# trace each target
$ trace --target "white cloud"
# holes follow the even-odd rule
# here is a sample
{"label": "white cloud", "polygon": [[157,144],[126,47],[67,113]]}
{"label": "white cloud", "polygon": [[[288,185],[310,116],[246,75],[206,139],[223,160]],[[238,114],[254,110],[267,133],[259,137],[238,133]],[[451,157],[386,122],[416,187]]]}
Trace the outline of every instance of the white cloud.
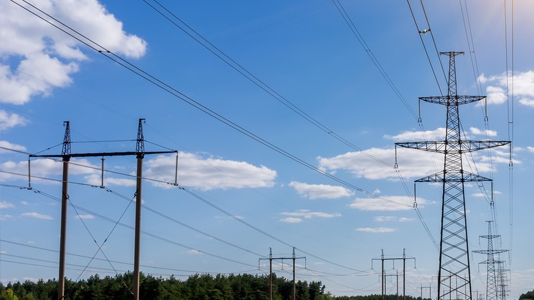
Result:
{"label": "white cloud", "polygon": [[21,215],[26,217],[30,217],[39,219],[48,220],[53,220],[52,216],[40,214],[36,212],[31,212],[29,213],[22,213]]}
{"label": "white cloud", "polygon": [[[362,152],[348,152],[331,158],[317,157],[319,168],[327,172],[333,173],[342,170],[350,172],[357,178],[362,178],[374,180],[386,179],[391,180],[399,180],[399,176],[406,178],[421,178],[440,171],[443,165],[443,155],[419,150],[397,147],[398,173],[393,167],[395,160],[395,148],[371,148]],[[464,161],[473,157],[475,160],[477,169],[479,173],[493,172],[497,171],[495,164],[509,164],[509,152],[500,150],[502,148],[496,148],[492,150],[492,157],[480,153],[474,152],[464,157]],[[519,161],[514,159],[514,163],[522,163]],[[382,162],[391,162],[391,165],[385,164]]]}
{"label": "white cloud", "polygon": [[392,221],[405,222],[409,222],[415,220],[411,218],[401,217],[400,218],[395,216],[377,216],[373,218],[375,222],[387,222]]}
{"label": "white cloud", "polygon": [[[10,149],[14,149],[13,150],[26,152],[27,151],[26,147],[19,145],[11,143],[7,141],[0,140],[0,146],[3,147]],[[9,153],[12,151],[1,149],[0,147],[0,153]]]}
{"label": "white cloud", "polygon": [[0,130],[4,130],[18,126],[23,126],[27,124],[29,121],[19,115],[14,113],[9,113],[3,110],[0,110]]}
{"label": "white cloud", "polygon": [[[236,188],[234,189],[247,188],[274,187],[274,179],[277,175],[276,171],[270,169],[264,166],[255,166],[246,162],[227,160],[212,157],[204,158],[198,155],[191,153],[179,152],[178,182],[180,185],[197,188],[202,190],[225,189]],[[174,182],[175,172],[175,164],[176,160],[174,156],[157,156],[156,158],[145,161],[146,169],[144,176],[170,182]],[[156,184],[163,187],[167,187],[169,185],[161,184]]]}
{"label": "white cloud", "polygon": [[[501,104],[506,102],[506,96],[505,91],[504,89],[500,87],[489,86],[486,88],[487,98],[487,103],[490,104]],[[481,105],[483,104],[479,104],[477,105]]]}
{"label": "white cloud", "polygon": [[384,135],[384,138],[389,139],[396,141],[411,141],[444,139],[446,134],[446,128],[438,128],[430,131],[404,131],[403,133],[393,136],[388,135]]}
{"label": "white cloud", "polygon": [[520,104],[531,107],[534,107],[534,100],[526,98],[521,98],[519,101]]}
{"label": "white cloud", "polygon": [[374,216],[374,221],[377,222],[382,222],[393,221],[397,219],[397,217],[391,216],[376,216],[375,218]]}
{"label": "white cloud", "polygon": [[[119,186],[124,186],[131,187],[136,186],[136,180],[134,179],[123,178],[107,177],[105,173],[104,178],[104,186],[108,186],[112,185]],[[101,174],[91,174],[89,175],[84,177],[84,178],[88,184],[94,185],[96,186],[100,186],[102,182],[101,179]]]}
{"label": "white cloud", "polygon": [[11,203],[5,201],[1,201],[0,204],[0,209],[11,208],[15,208],[15,206]]}
{"label": "white cloud", "polygon": [[313,212],[309,210],[305,209],[301,209],[294,212],[282,212],[281,214],[286,216],[298,218],[300,217],[308,219],[315,218],[313,217],[322,218],[328,218],[341,217],[341,213],[333,213],[317,212]]}
{"label": "white cloud", "polygon": [[236,215],[234,216],[216,216],[213,218],[218,219],[237,219],[241,220],[245,219],[245,218],[241,216]]}
{"label": "white cloud", "polygon": [[202,252],[198,250],[192,249],[190,250],[189,251],[188,249],[187,254],[194,255],[202,255]]}
{"label": "white cloud", "polygon": [[[62,174],[62,161],[47,159],[35,159],[31,161],[31,172],[32,176],[43,177],[48,177]],[[86,159],[80,159],[72,158],[69,167],[69,174],[76,175],[98,173],[100,167],[93,165]],[[2,170],[19,174],[28,174],[28,162],[26,161],[15,162],[11,161],[0,163],[0,168]],[[26,176],[13,175],[5,173],[0,173],[0,181],[15,180],[27,180]],[[32,178],[32,181],[38,181],[44,183],[54,183],[53,181],[43,180],[36,178]]]}
{"label": "white cloud", "polygon": [[12,216],[7,214],[5,215],[0,215],[0,220],[4,221],[8,219],[12,218]]}
{"label": "white cloud", "polygon": [[506,76],[506,72],[501,74],[488,77],[481,75],[478,80],[483,84],[489,84],[486,88],[488,104],[501,104],[506,102],[506,89],[508,83],[513,82],[513,88],[514,96],[520,98],[519,103],[526,106],[534,107],[534,71],[526,71],[517,73],[512,76]]}
{"label": "white cloud", "polygon": [[[358,178],[363,178],[375,180],[382,179],[394,179],[398,178],[398,173],[394,170],[395,152],[393,148],[388,149],[372,148],[362,152],[349,152],[330,158],[318,157],[319,167],[327,171],[332,171],[345,170],[351,173]],[[422,177],[431,173],[433,164],[432,156],[428,153],[411,149],[397,148],[398,160],[398,164],[404,178]],[[391,162],[391,166],[380,162],[380,161]],[[374,159],[368,156],[371,155],[381,161]],[[442,156],[437,159],[441,160]]]}
{"label": "white cloud", "polygon": [[[79,71],[79,62],[87,59],[86,55],[80,50],[81,43],[34,16],[30,15],[27,11],[8,1],[0,1],[0,8],[2,15],[0,22],[0,56],[3,62],[0,63],[0,102],[16,104],[23,104],[29,101],[32,96],[39,95],[47,96],[51,93],[52,87],[66,87],[72,83],[71,74]],[[67,0],[42,0],[37,6],[49,14],[65,23],[111,51],[132,58],[138,58],[144,55],[146,51],[146,42],[138,37],[124,32],[123,25],[96,0],[71,1]]]}
{"label": "white cloud", "polygon": [[336,186],[320,184],[309,184],[293,181],[288,185],[294,188],[297,192],[305,198],[314,199],[322,198],[327,199],[335,199],[354,195],[354,192],[350,190],[340,186]]}
{"label": "white cloud", "polygon": [[489,137],[493,137],[497,136],[497,132],[493,130],[481,130],[477,128],[473,127],[470,127],[470,130],[471,134],[476,135],[481,135]]}
{"label": "white cloud", "polygon": [[[352,208],[364,211],[398,211],[409,210],[413,208],[413,199],[407,196],[383,196],[385,197],[373,198],[356,198],[351,204],[347,205]],[[418,197],[417,200],[418,206],[420,207],[428,202],[423,198]]]}
{"label": "white cloud", "polygon": [[80,219],[87,220],[94,219],[94,216],[92,215],[76,215],[75,218]]}
{"label": "white cloud", "polygon": [[397,231],[397,228],[381,227],[375,228],[371,228],[367,227],[365,228],[357,228],[356,231],[364,232],[377,233],[388,233]]}
{"label": "white cloud", "polygon": [[528,146],[527,145],[527,150],[530,152],[534,153],[534,147]]}
{"label": "white cloud", "polygon": [[288,218],[284,218],[280,220],[281,222],[288,223],[301,223],[303,220],[300,218],[290,217],[286,217]]}

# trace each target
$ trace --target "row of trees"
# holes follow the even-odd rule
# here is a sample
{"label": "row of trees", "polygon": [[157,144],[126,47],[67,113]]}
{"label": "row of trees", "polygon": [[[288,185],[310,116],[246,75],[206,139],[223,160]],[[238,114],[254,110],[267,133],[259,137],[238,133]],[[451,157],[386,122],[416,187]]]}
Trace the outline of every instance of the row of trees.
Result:
{"label": "row of trees", "polygon": [[520,295],[519,299],[522,300],[534,300],[534,289],[531,291],[529,291],[521,295]]}
{"label": "row of trees", "polygon": [[[234,275],[198,275],[191,276],[184,280],[179,280],[174,277],[164,278],[141,274],[140,279],[140,299],[146,299],[229,300],[238,299],[269,300],[269,275],[250,275],[246,274]],[[97,275],[92,276],[87,279],[74,282],[66,279],[65,288],[65,298],[70,300],[85,299],[97,300],[102,299],[129,300],[133,298],[131,291],[132,273],[127,273],[114,276],[107,276],[103,278]],[[37,282],[27,281],[23,282],[9,283],[5,286],[0,283],[0,300],[40,300],[57,299],[58,282],[54,280],[42,281]],[[324,293],[325,286],[320,282],[297,281],[296,286],[296,295],[298,300],[321,300],[334,299],[330,295]],[[280,300],[292,300],[292,281],[273,274],[273,299]]]}
{"label": "row of trees", "polygon": [[[140,278],[140,298],[154,300],[158,299],[189,300],[269,300],[269,276],[244,274],[234,275],[218,275],[214,276],[205,274],[189,276],[186,280],[179,280],[172,276],[169,278],[155,277],[141,273]],[[82,299],[101,300],[107,299],[122,300],[130,300],[134,298],[131,292],[132,272],[113,276],[107,276],[102,278],[98,275],[91,276],[86,280],[75,281],[65,280],[65,299],[72,300]],[[0,300],[40,300],[57,299],[58,282],[54,280],[44,281],[40,280],[36,282],[29,281],[4,284],[0,283]],[[330,293],[325,293],[325,286],[320,281],[316,282],[297,281],[296,286],[296,300],[382,300],[382,295],[350,296],[333,297]],[[273,300],[292,300],[292,293],[293,285],[291,280],[273,275]],[[533,299],[534,290],[520,296],[521,300]],[[387,295],[385,300],[401,300],[403,296]],[[417,297],[406,296],[406,300],[431,300]]]}

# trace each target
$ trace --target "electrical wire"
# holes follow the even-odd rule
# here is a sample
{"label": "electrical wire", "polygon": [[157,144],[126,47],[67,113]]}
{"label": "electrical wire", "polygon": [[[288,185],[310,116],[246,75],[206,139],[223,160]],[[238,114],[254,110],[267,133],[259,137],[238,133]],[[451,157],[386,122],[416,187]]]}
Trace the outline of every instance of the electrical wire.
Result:
{"label": "electrical wire", "polygon": [[[429,63],[435,80],[441,95],[443,95],[443,93],[433,65],[427,50],[426,45],[421,35],[421,31],[418,24],[416,19],[411,5],[409,0],[407,0],[407,3],[409,7],[413,20],[419,35],[420,40],[424,49],[427,59]],[[440,60],[440,64],[443,70],[443,68],[439,54],[438,53],[438,57]],[[433,38],[433,34],[430,27],[429,28],[430,33],[431,32]],[[426,13],[425,11],[425,15],[426,17]]]}
{"label": "electrical wire", "polygon": [[[400,205],[409,206],[386,198],[377,196],[373,193],[328,173],[303,160],[296,156],[271,143],[233,122],[184,94],[129,62],[117,55],[101,46],[38,8],[24,0],[23,1],[50,18],[66,27],[77,34],[90,42],[83,41],[81,38],[77,37],[61,28],[56,24],[48,20],[34,12],[12,0],[9,0],[12,2],[61,31],[77,40],[81,43],[96,51],[125,68],[163,90],[176,97],[235,130],[292,160],[312,170],[341,184],[354,190],[375,198],[379,198],[385,201],[394,203]],[[88,43],[92,43],[103,49],[101,51]]]}
{"label": "electrical wire", "polygon": [[[253,265],[241,262],[214,254],[185,245],[157,235],[143,230],[141,230],[141,233],[156,239],[184,248],[189,250],[193,249],[203,254],[223,260],[251,267],[256,267]],[[114,224],[116,223],[124,227],[129,229],[134,230],[134,227],[117,221],[113,219],[104,216],[100,214],[77,205],[71,205],[79,210],[93,215],[99,218]],[[16,188],[32,191],[37,194],[47,197],[58,202],[62,200],[54,196],[41,191],[34,188],[30,189],[22,186],[19,186]],[[15,187],[17,186],[0,184],[0,186],[9,187]]]}
{"label": "electrical wire", "polygon": [[102,254],[113,269],[115,270],[115,269],[111,262],[105,254],[102,249],[102,248],[118,225],[134,200],[136,196],[135,194],[132,199],[130,201],[109,233],[101,244],[98,243],[95,238],[90,231],[85,222],[78,212],[78,211],[75,207],[70,199],[70,197],[67,198],[69,202],[73,208],[86,229],[96,245],[97,245],[98,249],[97,250],[82,272],[78,275],[78,278],[74,281],[78,281],[78,280],[89,266],[99,252],[103,253]]}
{"label": "electrical wire", "polygon": [[[193,270],[181,269],[165,267],[148,265],[140,264],[141,267],[146,268],[150,268],[160,270],[182,272],[188,273],[205,274],[234,274],[239,272],[232,272],[224,273],[213,271],[207,271]],[[5,243],[21,246],[48,252],[59,253],[59,251],[51,249],[35,246],[2,239],[0,239],[0,242]],[[93,257],[84,255],[66,252],[66,255],[83,258],[90,259]],[[132,266],[132,263],[121,261],[114,260],[110,260],[112,263],[125,265]],[[98,258],[94,258],[94,260],[99,261],[106,262],[106,259]],[[0,255],[8,255],[5,253],[1,253]],[[53,261],[53,263],[57,264],[57,261]]]}
{"label": "electrical wire", "polygon": [[[195,198],[223,213],[231,218],[256,231],[272,239],[290,247],[294,247],[293,245],[282,240],[239,218],[227,211],[190,190],[180,186],[178,188],[193,196]],[[320,257],[302,249],[295,247],[295,249],[324,262],[343,268],[358,272],[365,272],[360,270],[336,263],[330,260]],[[184,224],[173,218],[149,208],[146,209],[150,210],[160,216],[172,221],[181,225]],[[224,241],[224,243],[258,256],[263,256],[250,250],[247,250],[234,244]],[[85,211],[111,222],[115,221],[108,218],[87,210],[78,206],[74,206],[77,208]],[[47,194],[35,189],[31,189],[36,193],[38,193],[57,201],[61,201],[60,199],[51,195]],[[0,184],[0,186],[12,187],[16,187],[20,189],[25,189],[30,190],[26,187],[9,185]],[[141,232],[144,234],[155,237],[161,240],[170,241],[168,240],[151,234],[144,231]],[[198,250],[202,253],[222,259],[230,260],[219,256]],[[193,248],[174,242],[170,242],[172,243],[185,248],[191,249]],[[133,229],[132,227],[119,222],[116,223],[128,228]],[[206,234],[199,230],[194,231],[204,234]],[[185,227],[192,229],[189,225]],[[118,193],[114,192],[114,194],[119,195]],[[120,197],[125,198],[125,195]],[[222,241],[222,240],[217,238],[217,240]],[[142,206],[146,208],[146,205]]]}
{"label": "electrical wire", "polygon": [[253,74],[240,64],[212,43],[186,23],[174,13],[158,1],[154,0],[162,9],[172,16],[172,18],[177,20],[195,34],[198,38],[174,21],[163,12],[152,5],[148,1],[143,0],[146,4],[167,20],[209,51],[236,71],[275,99],[306,120],[318,128],[339,141],[353,149],[359,151],[364,155],[376,161],[389,166],[390,164],[370,154],[361,148],[350,142],[316,119],[311,116],[275,90],[270,86]]}
{"label": "electrical wire", "polygon": [[366,53],[370,58],[375,66],[379,71],[390,87],[396,95],[398,99],[402,102],[405,107],[415,120],[419,118],[414,111],[407,102],[402,95],[393,82],[372,51],[365,41],[350,17],[339,0],[331,0],[336,7],[336,8],[343,18],[349,27],[351,31],[358,41]]}
{"label": "electrical wire", "polygon": [[[387,73],[382,67],[380,63],[367,44],[343,6],[339,0],[332,0],[338,11],[341,15],[360,44],[369,56],[384,78],[401,101],[419,124],[426,141],[426,136],[424,132],[424,129],[421,118],[417,116],[408,104]],[[431,241],[434,243],[435,248],[439,250],[439,247],[424,220],[416,204],[416,199],[413,198],[400,171],[397,166],[396,173],[407,195],[410,199],[414,199],[414,205],[413,207],[416,211],[418,217]],[[435,163],[432,155],[432,160],[435,168]],[[434,73],[437,82],[439,88],[439,83]]]}

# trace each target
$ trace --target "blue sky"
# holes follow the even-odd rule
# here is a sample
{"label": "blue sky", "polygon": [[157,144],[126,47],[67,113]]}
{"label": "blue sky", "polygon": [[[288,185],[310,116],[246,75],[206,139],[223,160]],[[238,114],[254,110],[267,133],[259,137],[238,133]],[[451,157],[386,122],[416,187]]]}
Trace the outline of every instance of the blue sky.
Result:
{"label": "blue sky", "polygon": [[[134,151],[138,119],[145,118],[146,151],[179,150],[178,182],[190,193],[161,182],[174,182],[175,155],[147,156],[144,161],[143,213],[142,272],[165,276],[186,276],[194,272],[267,274],[265,262],[257,269],[259,255],[266,257],[271,246],[275,256],[290,256],[294,246],[298,256],[307,256],[306,266],[299,260],[297,279],[321,280],[334,295],[381,293],[377,264],[372,270],[371,259],[380,256],[382,248],[388,257],[407,255],[417,259],[417,269],[409,265],[407,294],[420,295],[420,285],[437,287],[438,253],[432,240],[439,242],[441,192],[438,185],[417,185],[418,205],[422,220],[413,208],[412,180],[437,172],[442,164],[442,157],[411,150],[398,150],[399,177],[394,168],[394,142],[444,139],[445,108],[425,103],[421,105],[422,127],[418,123],[418,97],[440,95],[429,59],[442,90],[447,87],[430,33],[419,34],[406,1],[341,1],[361,40],[351,30],[331,0],[249,2],[245,1],[159,2],[191,28],[168,16],[197,39],[206,38],[206,46],[226,59],[227,64],[150,7],[161,7],[153,1],[28,1],[112,53],[98,53],[15,4],[36,11],[21,0],[0,0],[0,166],[1,282],[57,277],[61,185],[51,179],[61,179],[61,164],[53,160],[31,159],[32,191],[18,188],[27,186],[27,155],[6,148],[28,153],[60,154],[64,131],[63,121],[71,121],[72,153]],[[531,217],[534,205],[528,190],[534,161],[534,143],[529,139],[534,103],[534,62],[531,57],[534,4],[517,0],[512,12],[511,2],[477,0],[457,3],[423,3],[438,51],[465,51],[456,61],[459,94],[488,96],[488,123],[484,122],[484,105],[471,104],[460,107],[463,132],[471,139],[513,140],[513,171],[509,167],[509,149],[500,148],[463,157],[465,169],[494,179],[497,229],[502,238],[496,246],[513,251],[503,256],[510,271],[511,298],[533,288],[534,268]],[[113,269],[100,252],[92,263],[85,257],[68,255],[66,276],[72,279],[132,270],[134,209],[133,204],[135,164],[134,157],[114,157],[105,159],[105,189],[87,185],[100,185],[100,158],[72,159],[69,198],[78,209],[69,208],[67,244],[68,253],[92,257],[104,240],[103,252],[112,261]],[[298,163],[204,113],[107,58],[116,56],[310,166],[350,184],[345,185]],[[481,192],[491,188],[488,183],[482,188],[470,184],[466,189],[470,250],[485,249],[486,220],[492,220],[490,205]],[[485,270],[482,255],[472,255],[472,289],[484,293]],[[420,30],[429,29],[420,2],[412,1],[412,9]],[[290,277],[288,260],[276,263],[275,272]],[[388,293],[395,293],[395,280],[389,276]],[[387,265],[388,274],[394,274],[402,265]],[[244,68],[262,89],[243,76]],[[301,116],[305,114],[317,121],[315,125]],[[377,66],[381,66],[391,84],[384,77]],[[446,71],[448,58],[441,57]],[[428,60],[420,39],[428,49]]]}

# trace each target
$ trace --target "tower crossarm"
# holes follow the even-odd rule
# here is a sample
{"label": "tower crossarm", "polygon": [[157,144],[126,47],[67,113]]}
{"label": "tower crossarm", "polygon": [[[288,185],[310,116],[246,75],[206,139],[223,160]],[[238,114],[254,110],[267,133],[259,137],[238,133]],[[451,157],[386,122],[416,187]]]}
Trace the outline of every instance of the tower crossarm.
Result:
{"label": "tower crossarm", "polygon": [[472,251],[475,253],[484,254],[498,254],[507,252],[508,250],[495,249],[493,250],[476,250]]}
{"label": "tower crossarm", "polygon": [[419,97],[420,100],[431,103],[445,105],[445,106],[456,105],[456,106],[470,103],[477,102],[486,98],[486,96],[480,96],[458,95],[447,95],[445,96],[433,96]]}
{"label": "tower crossarm", "polygon": [[486,260],[478,263],[481,264],[488,264],[490,265],[495,264],[502,263],[505,261],[493,260]]}
{"label": "tower crossarm", "polygon": [[416,180],[415,181],[416,183],[423,182],[444,182],[445,180],[449,182],[473,182],[492,181],[492,179],[475,174],[468,172],[448,172],[445,177],[443,171],[442,171]]}
{"label": "tower crossarm", "polygon": [[407,148],[416,149],[431,152],[446,154],[458,154],[480,150],[498,147],[510,144],[510,141],[493,141],[485,140],[475,141],[468,140],[464,141],[430,141],[408,142],[395,143],[395,145],[400,147]]}
{"label": "tower crossarm", "polygon": [[[489,239],[499,238],[501,236],[499,235],[481,235],[478,237],[482,238]],[[509,250],[504,250],[507,251]]]}

